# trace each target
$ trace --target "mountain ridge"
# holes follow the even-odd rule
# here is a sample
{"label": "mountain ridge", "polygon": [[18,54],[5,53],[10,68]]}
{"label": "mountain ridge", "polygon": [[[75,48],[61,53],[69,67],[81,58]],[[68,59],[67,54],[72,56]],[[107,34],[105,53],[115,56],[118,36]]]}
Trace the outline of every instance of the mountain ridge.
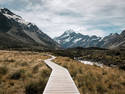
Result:
{"label": "mountain ridge", "polygon": [[60,44],[63,48],[67,48],[78,47],[78,46],[83,47],[91,47],[88,45],[94,45],[92,46],[97,45],[92,43],[94,41],[98,41],[102,38],[100,37],[98,37],[94,35],[90,37],[91,36],[80,34],[82,33],[71,32],[73,33],[66,33],[71,31],[70,30],[66,31],[61,35],[62,36],[56,37],[53,39]]}
{"label": "mountain ridge", "polygon": [[[6,43],[5,47],[6,49],[6,45],[8,45],[9,49],[10,48],[13,48],[16,44],[12,43],[16,41],[18,45],[16,45],[22,47],[21,45],[25,46],[26,47],[30,47],[30,46],[34,48],[48,48],[55,49],[60,47],[58,43],[57,43],[47,35],[40,30],[36,25],[26,21],[21,17],[15,14],[9,10],[5,8],[2,9],[0,9],[0,36],[5,36],[2,38],[0,38],[1,44],[1,46],[4,46],[5,43],[2,42],[5,42],[4,39],[5,37],[5,41],[6,39],[7,44]],[[9,42],[7,42],[8,41],[10,41],[7,39],[9,39],[13,42],[9,44],[8,44]]]}
{"label": "mountain ridge", "polygon": [[60,44],[63,48],[67,48],[80,47],[86,48],[89,47],[94,47],[107,48],[111,49],[120,48],[122,45],[123,50],[125,47],[125,29],[122,33],[121,31],[121,34],[115,33],[113,33],[107,36],[103,37],[98,37],[95,35],[91,36],[87,35],[84,35],[80,33],[76,33],[74,30],[74,33],[72,29],[71,31],[73,32],[70,32],[70,30],[65,31],[62,35],[58,36],[60,37],[55,37],[54,40]]}

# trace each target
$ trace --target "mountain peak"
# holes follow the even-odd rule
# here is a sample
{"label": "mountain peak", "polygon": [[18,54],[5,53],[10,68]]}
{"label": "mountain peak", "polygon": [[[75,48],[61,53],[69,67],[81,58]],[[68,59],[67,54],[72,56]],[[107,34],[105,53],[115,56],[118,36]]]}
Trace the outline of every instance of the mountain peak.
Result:
{"label": "mountain peak", "polygon": [[1,10],[0,8],[0,13],[6,17],[11,20],[13,20],[21,24],[29,25],[28,24],[30,23],[26,21],[22,18],[22,17],[15,14],[8,9],[6,8],[2,8]]}
{"label": "mountain peak", "polygon": [[73,30],[68,30],[66,31],[60,36],[53,39],[60,44],[63,48],[77,47],[81,46],[84,47],[95,46],[97,43],[101,38],[96,36],[91,36],[93,37],[86,35],[84,35],[80,33],[77,33]]}
{"label": "mountain peak", "polygon": [[116,36],[120,34],[116,33],[110,33],[109,37],[110,36]]}
{"label": "mountain peak", "polygon": [[120,35],[124,37],[125,37],[125,31],[124,29]]}
{"label": "mountain peak", "polygon": [[72,29],[70,29],[66,31],[63,33],[69,34],[74,33],[76,32]]}
{"label": "mountain peak", "polygon": [[15,15],[15,14],[8,9],[6,8],[1,8],[0,11],[2,14]]}

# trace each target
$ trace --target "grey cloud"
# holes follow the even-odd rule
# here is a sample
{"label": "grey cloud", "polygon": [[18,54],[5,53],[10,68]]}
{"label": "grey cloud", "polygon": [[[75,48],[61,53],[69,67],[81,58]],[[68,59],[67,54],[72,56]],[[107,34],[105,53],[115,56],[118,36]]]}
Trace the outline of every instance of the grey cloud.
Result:
{"label": "grey cloud", "polygon": [[60,34],[64,32],[64,30],[71,28],[78,30],[76,31],[80,30],[81,34],[83,31],[83,34],[92,34],[89,32],[95,32],[96,29],[98,34],[99,35],[103,35],[106,33],[114,32],[118,32],[125,27],[124,25],[125,23],[125,18],[124,20],[125,14],[125,1],[123,0],[0,0],[0,6],[9,8],[16,12],[18,14],[22,16],[29,21],[30,21],[37,24],[41,29],[45,29],[43,31],[53,37],[57,34]]}

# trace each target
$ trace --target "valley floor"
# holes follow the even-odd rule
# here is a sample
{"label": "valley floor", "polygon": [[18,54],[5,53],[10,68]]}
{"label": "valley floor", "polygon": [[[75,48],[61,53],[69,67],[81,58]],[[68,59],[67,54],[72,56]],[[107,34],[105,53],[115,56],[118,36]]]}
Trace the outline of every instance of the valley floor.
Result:
{"label": "valley floor", "polygon": [[51,72],[50,67],[49,69],[43,61],[44,60],[50,58],[49,56],[45,55],[45,53],[30,52],[18,51],[0,51],[0,94],[42,94],[49,77]]}
{"label": "valley floor", "polygon": [[[0,94],[42,94],[47,82],[51,72],[51,70],[44,62],[44,60],[50,58],[50,57],[46,55],[49,53],[45,53],[26,51],[7,51],[1,50],[0,53]],[[57,58],[54,60],[53,61],[62,66],[68,69],[76,85],[80,92],[80,94],[125,94],[125,71],[117,68],[113,68],[104,66],[102,68],[95,65],[91,66],[92,65],[86,65],[78,61],[72,59],[68,57],[56,56]]]}
{"label": "valley floor", "polygon": [[78,88],[80,92],[80,94],[125,94],[125,72],[124,70],[120,70],[117,68],[113,68],[104,66],[103,68],[99,67],[95,65],[94,66],[82,64],[81,62],[71,59],[67,57],[63,57],[59,56],[53,61],[60,65],[68,69]]}

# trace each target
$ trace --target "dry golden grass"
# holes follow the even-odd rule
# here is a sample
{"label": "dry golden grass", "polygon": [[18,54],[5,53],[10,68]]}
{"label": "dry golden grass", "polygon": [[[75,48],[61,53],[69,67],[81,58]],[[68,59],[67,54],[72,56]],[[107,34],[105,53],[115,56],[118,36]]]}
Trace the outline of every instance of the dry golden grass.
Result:
{"label": "dry golden grass", "polygon": [[42,94],[44,88],[46,84],[48,79],[51,72],[51,70],[44,64],[43,60],[50,58],[46,55],[45,55],[46,53],[29,52],[17,51],[0,51],[0,94],[35,94]]}
{"label": "dry golden grass", "polygon": [[58,57],[53,61],[60,65],[67,68],[69,71],[77,86],[81,94],[125,94],[125,71],[117,69],[107,67],[101,68],[96,66],[86,65],[79,62],[71,59],[67,57]]}

